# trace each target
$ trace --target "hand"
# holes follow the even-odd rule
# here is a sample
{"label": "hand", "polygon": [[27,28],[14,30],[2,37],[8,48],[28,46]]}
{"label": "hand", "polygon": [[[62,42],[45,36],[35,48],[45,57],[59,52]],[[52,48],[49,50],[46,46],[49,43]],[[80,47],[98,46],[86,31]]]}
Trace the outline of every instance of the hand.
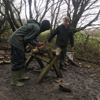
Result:
{"label": "hand", "polygon": [[43,45],[41,44],[43,43],[39,42],[38,41],[37,46],[41,47]]}
{"label": "hand", "polygon": [[49,44],[48,40],[47,43],[48,44]]}
{"label": "hand", "polygon": [[71,47],[72,52],[74,48],[75,47]]}

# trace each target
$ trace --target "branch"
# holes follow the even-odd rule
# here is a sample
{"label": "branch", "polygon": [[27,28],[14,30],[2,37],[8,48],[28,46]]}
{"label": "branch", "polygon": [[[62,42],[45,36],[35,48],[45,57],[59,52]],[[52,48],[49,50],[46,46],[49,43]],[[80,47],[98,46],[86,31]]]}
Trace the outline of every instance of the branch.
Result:
{"label": "branch", "polygon": [[100,13],[100,9],[96,17],[86,25],[85,26],[80,29],[82,30],[86,28],[86,27],[91,25],[94,21],[98,19]]}
{"label": "branch", "polygon": [[26,1],[24,0],[25,6],[25,14],[27,21],[28,19],[27,15],[26,12],[27,14],[26,9]]}
{"label": "branch", "polygon": [[20,12],[22,11],[19,12],[16,8],[12,2],[11,4],[14,8],[18,15],[20,24],[23,25],[20,17]]}
{"label": "branch", "polygon": [[40,22],[41,22],[47,11],[49,0],[47,0],[46,5],[46,6],[45,10],[40,20]]}

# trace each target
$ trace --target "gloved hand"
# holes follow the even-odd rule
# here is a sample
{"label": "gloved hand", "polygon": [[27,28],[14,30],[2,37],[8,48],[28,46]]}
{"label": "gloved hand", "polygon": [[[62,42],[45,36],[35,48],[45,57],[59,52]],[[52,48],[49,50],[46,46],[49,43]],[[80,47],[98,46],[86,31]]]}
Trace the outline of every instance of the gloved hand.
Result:
{"label": "gloved hand", "polygon": [[37,46],[41,47],[43,45],[41,44],[43,43],[39,42],[38,41]]}

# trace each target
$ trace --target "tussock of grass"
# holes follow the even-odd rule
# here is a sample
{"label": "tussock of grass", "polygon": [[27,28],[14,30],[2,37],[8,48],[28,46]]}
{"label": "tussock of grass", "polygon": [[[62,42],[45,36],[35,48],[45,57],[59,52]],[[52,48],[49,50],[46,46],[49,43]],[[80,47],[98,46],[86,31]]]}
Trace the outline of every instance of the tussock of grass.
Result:
{"label": "tussock of grass", "polygon": [[[74,53],[76,57],[85,58],[90,59],[99,60],[100,48],[99,50],[100,46],[100,37],[93,37],[89,36],[89,39],[86,43],[86,45],[84,45],[85,41],[86,41],[87,35],[83,34],[85,33],[77,32],[79,33],[75,33],[74,38]],[[48,31],[44,33],[39,35],[39,37],[38,37],[40,41],[46,44],[47,46],[47,41],[50,35],[50,32]],[[51,42],[49,45],[49,46],[54,48],[55,46],[56,36]],[[67,51],[71,51],[71,47],[69,44],[68,47]]]}
{"label": "tussock of grass", "polygon": [[[82,58],[92,59],[99,60],[100,56],[99,58],[100,52],[100,38],[98,34],[98,37],[89,36],[88,42],[87,40],[85,47],[84,44],[86,40],[87,36],[84,32],[77,32],[76,34],[75,32],[74,39],[74,53],[75,55],[74,56]],[[38,37],[40,41],[44,43],[44,44],[49,46],[53,48],[55,48],[56,39],[56,35],[49,44],[47,44],[48,38],[49,38],[51,34],[50,35],[50,30],[48,30],[46,31],[41,33]],[[5,34],[2,34],[1,38],[2,36],[2,40],[3,38],[8,39],[12,33],[10,29],[9,31],[4,33]],[[71,51],[71,47],[69,44],[68,47],[67,51]],[[9,34],[10,35],[7,34],[8,32]]]}

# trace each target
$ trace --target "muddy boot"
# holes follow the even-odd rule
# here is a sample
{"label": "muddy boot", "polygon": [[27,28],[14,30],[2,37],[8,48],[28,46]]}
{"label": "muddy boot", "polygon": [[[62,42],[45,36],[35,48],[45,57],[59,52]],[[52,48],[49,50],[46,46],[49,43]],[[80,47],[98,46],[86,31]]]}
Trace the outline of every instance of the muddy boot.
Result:
{"label": "muddy boot", "polygon": [[60,63],[59,69],[66,71],[66,68],[62,65]]}
{"label": "muddy boot", "polygon": [[25,68],[21,68],[19,72],[19,76],[18,80],[26,80],[31,79],[29,77],[25,77],[24,75],[25,71]]}
{"label": "muddy boot", "polygon": [[18,82],[19,72],[20,71],[12,71],[11,74],[11,85],[19,86],[23,86],[25,84],[23,83]]}

